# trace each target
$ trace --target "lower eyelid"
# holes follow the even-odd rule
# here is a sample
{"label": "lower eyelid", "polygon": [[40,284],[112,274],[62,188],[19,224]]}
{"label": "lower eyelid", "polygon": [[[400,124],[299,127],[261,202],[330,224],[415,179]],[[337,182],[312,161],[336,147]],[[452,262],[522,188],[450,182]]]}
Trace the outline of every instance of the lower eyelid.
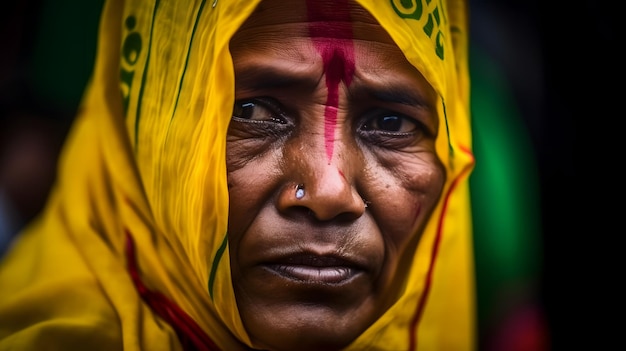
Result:
{"label": "lower eyelid", "polygon": [[239,117],[235,116],[232,116],[232,119],[242,123],[246,123],[261,124],[267,123],[267,121],[265,120],[255,120],[244,118]]}

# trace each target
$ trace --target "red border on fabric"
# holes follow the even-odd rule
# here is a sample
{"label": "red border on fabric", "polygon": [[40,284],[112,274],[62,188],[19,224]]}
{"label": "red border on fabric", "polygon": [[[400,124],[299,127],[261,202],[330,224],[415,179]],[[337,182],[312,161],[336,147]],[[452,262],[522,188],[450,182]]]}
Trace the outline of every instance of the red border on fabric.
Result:
{"label": "red border on fabric", "polygon": [[136,260],[136,248],[131,234],[126,228],[125,232],[126,238],[126,248],[127,268],[133,282],[142,300],[160,317],[174,328],[184,350],[189,351],[221,351],[218,347],[190,316],[172,301],[162,294],[158,292],[152,291],[144,285],[139,276],[139,272]]}
{"label": "red border on fabric", "polygon": [[413,318],[410,324],[409,333],[409,351],[413,351],[417,350],[417,328],[425,307],[432,284],[432,277],[434,270],[443,230],[443,221],[445,217],[450,197],[459,182],[471,168],[475,161],[474,157],[471,151],[465,147],[459,146],[460,149],[471,157],[472,161],[457,177],[452,183],[446,194],[441,214],[439,218],[437,232],[433,243],[431,259],[425,281],[425,286],[424,291],[419,301]]}

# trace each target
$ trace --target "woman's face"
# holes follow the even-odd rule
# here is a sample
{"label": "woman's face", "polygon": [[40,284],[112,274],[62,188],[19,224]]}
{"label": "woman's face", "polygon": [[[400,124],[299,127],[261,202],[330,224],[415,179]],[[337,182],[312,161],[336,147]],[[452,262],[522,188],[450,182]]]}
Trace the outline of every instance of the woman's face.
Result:
{"label": "woman's face", "polygon": [[236,99],[227,141],[227,160],[230,201],[229,240],[233,281],[238,306],[243,322],[253,341],[264,348],[275,350],[333,349],[347,345],[365,330],[395,301],[406,273],[407,260],[412,254],[422,229],[441,193],[445,174],[435,151],[435,139],[438,128],[437,95],[420,73],[408,62],[393,41],[368,13],[355,5],[336,1],[329,6],[320,1],[297,1],[265,0],[230,42],[236,81]]}

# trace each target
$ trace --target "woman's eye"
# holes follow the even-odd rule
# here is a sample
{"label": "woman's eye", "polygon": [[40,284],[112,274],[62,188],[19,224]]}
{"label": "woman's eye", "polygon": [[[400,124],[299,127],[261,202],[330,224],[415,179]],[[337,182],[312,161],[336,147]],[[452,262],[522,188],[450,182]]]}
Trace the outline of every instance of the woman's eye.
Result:
{"label": "woman's eye", "polygon": [[418,124],[413,120],[407,117],[394,115],[387,115],[383,116],[378,116],[370,119],[362,126],[363,130],[368,131],[379,131],[383,132],[403,134],[404,133],[412,133],[418,128]]}
{"label": "woman's eye", "polygon": [[277,103],[268,99],[253,99],[249,100],[236,101],[233,110],[233,117],[245,120],[264,122],[271,122],[285,124],[286,122],[281,111]]}

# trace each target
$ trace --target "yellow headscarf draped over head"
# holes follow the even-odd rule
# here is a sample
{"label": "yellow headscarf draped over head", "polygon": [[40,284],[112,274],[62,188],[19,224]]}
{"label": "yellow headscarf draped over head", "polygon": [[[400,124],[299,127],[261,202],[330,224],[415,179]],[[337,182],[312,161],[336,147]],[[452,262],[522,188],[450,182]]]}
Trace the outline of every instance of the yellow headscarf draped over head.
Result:
{"label": "yellow headscarf draped over head", "polygon": [[[108,0],[102,14],[95,70],[61,158],[59,178],[43,215],[26,229],[0,267],[0,349],[39,349],[43,345],[63,344],[61,349],[179,350],[188,342],[226,350],[243,350],[252,345],[239,317],[231,281],[227,235],[228,213],[225,154],[226,136],[234,101],[234,71],[229,49],[229,40],[261,0],[237,1]],[[447,178],[443,193],[418,245],[400,299],[350,346],[349,350],[473,350],[475,345],[473,266],[468,184],[467,179],[473,164],[469,114],[469,77],[467,69],[467,7],[463,0],[434,1],[358,0],[384,27],[408,59],[430,83],[440,96],[437,153],[446,168]]]}

